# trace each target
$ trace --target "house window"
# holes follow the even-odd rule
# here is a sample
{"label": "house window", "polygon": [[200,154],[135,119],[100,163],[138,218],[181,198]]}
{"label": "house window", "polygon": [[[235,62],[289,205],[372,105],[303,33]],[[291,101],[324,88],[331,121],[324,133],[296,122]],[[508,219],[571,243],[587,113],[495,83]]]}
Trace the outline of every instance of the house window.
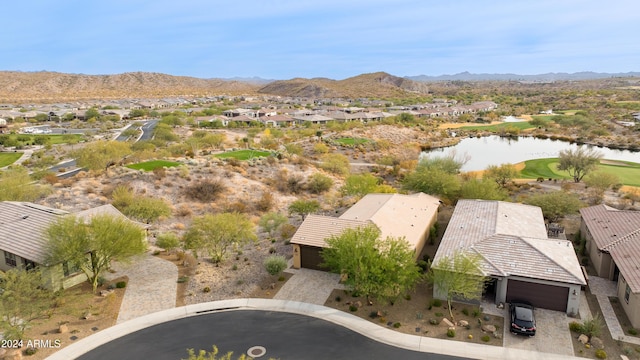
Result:
{"label": "house window", "polygon": [[62,267],[63,265],[63,272],[65,277],[67,277],[76,273],[79,272],[80,269],[76,266],[74,264],[70,264],[67,262],[63,262]]}
{"label": "house window", "polygon": [[631,290],[628,284],[627,283],[625,290],[625,295],[624,297],[627,304],[629,303],[629,299],[631,291]]}
{"label": "house window", "polygon": [[15,267],[17,264],[16,259],[16,255],[12,253],[5,251],[4,250],[5,258],[5,262],[7,265]]}
{"label": "house window", "polygon": [[28,271],[31,270],[35,269],[37,265],[35,262],[22,258],[23,262],[24,269]]}

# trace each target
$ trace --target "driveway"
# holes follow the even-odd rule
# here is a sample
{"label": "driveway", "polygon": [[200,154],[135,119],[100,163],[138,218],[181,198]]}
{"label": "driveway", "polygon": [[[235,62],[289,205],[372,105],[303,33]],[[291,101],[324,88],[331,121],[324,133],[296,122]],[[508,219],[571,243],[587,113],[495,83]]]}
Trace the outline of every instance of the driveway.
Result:
{"label": "driveway", "polygon": [[505,309],[504,322],[504,347],[565,355],[574,356],[573,346],[570,332],[568,326],[569,320],[564,312],[535,308],[536,326],[537,329],[535,337],[530,337],[512,334],[509,330],[510,326],[510,317],[507,309]]}

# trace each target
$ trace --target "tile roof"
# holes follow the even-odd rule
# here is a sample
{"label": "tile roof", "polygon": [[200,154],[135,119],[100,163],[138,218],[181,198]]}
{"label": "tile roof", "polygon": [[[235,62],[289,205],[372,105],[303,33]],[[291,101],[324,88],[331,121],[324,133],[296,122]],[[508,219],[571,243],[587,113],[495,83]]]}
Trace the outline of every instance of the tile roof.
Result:
{"label": "tile roof", "polygon": [[403,237],[411,246],[415,248],[426,231],[430,221],[436,213],[440,202],[437,198],[421,193],[411,195],[395,194],[369,194],[364,197],[338,218],[318,215],[308,215],[291,240],[291,243],[322,247],[326,246],[325,239],[333,235],[337,235],[346,229],[373,224],[380,229],[382,239],[388,236],[397,237]]}
{"label": "tile roof", "polygon": [[581,216],[593,238],[599,250],[606,251],[621,239],[636,231],[640,230],[640,211],[620,210],[604,205],[598,205],[580,209]]}
{"label": "tile roof", "polygon": [[640,211],[619,210],[603,205],[599,205],[581,209],[580,211],[582,218],[599,250],[609,253],[629,286],[634,293],[640,292]]}
{"label": "tile roof", "polygon": [[5,201],[0,203],[0,249],[5,250],[26,259],[39,263],[43,263],[47,253],[44,250],[46,246],[46,241],[42,233],[51,223],[67,212],[30,203]]}
{"label": "tile roof", "polygon": [[504,276],[515,275],[525,277],[580,284],[586,284],[571,242],[566,240],[548,239],[541,208],[527,205],[497,201],[471,200],[459,200],[434,258],[434,264],[445,256],[450,256],[460,250],[478,253],[483,259],[481,266],[486,275]]}
{"label": "tile roof", "polygon": [[380,229],[382,238],[391,237],[403,237],[414,248],[418,245],[428,228],[430,221],[437,212],[439,204],[439,199],[423,193],[417,193],[412,195],[396,194],[368,194],[340,216],[341,219],[370,220]]}
{"label": "tile roof", "polygon": [[344,219],[333,217],[310,214],[309,213],[292,238],[290,242],[294,244],[306,245],[318,247],[326,247],[325,239],[335,235],[340,235],[345,229],[353,229],[371,224],[371,222],[367,221]]}

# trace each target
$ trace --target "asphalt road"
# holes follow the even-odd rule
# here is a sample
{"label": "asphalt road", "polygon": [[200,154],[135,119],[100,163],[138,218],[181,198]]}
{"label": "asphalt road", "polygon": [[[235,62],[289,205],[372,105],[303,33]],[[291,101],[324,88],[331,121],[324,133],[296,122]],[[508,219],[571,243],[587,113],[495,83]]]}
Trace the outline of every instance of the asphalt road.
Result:
{"label": "asphalt road", "polygon": [[231,350],[235,354],[230,358],[235,359],[252,347],[261,346],[267,350],[262,359],[274,358],[279,360],[320,359],[396,359],[400,360],[427,359],[449,360],[461,358],[444,355],[410,351],[377,342],[348,329],[320,319],[294,314],[278,312],[251,310],[237,310],[205,314],[181,319],[153,326],[128,335],[101,346],[78,358],[82,360],[121,360],[134,359],[175,360],[187,358],[186,348],[209,350],[216,344],[222,355]]}

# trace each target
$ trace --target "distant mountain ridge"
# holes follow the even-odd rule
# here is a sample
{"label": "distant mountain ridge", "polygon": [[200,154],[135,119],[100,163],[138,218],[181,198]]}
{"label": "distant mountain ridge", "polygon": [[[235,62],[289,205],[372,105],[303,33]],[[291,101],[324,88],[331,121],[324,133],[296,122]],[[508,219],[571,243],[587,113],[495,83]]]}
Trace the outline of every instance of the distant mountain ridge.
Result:
{"label": "distant mountain ridge", "polygon": [[394,76],[384,72],[377,72],[375,73],[364,74],[342,80],[335,80],[324,78],[317,78],[309,79],[297,78],[289,80],[274,81],[261,88],[258,93],[284,96],[326,98],[338,98],[342,97],[353,98],[367,97],[374,98],[387,98],[399,96],[406,96],[410,94],[427,94],[429,89],[427,85],[410,79]]}
{"label": "distant mountain ridge", "polygon": [[405,78],[421,82],[450,81],[548,81],[571,80],[589,80],[616,77],[640,77],[640,72],[612,73],[604,73],[585,71],[586,72],[567,73],[563,72],[555,73],[549,73],[533,75],[525,75],[508,73],[496,74],[481,73],[477,74],[467,72],[463,72],[451,75],[427,76],[429,75],[407,76]]}

